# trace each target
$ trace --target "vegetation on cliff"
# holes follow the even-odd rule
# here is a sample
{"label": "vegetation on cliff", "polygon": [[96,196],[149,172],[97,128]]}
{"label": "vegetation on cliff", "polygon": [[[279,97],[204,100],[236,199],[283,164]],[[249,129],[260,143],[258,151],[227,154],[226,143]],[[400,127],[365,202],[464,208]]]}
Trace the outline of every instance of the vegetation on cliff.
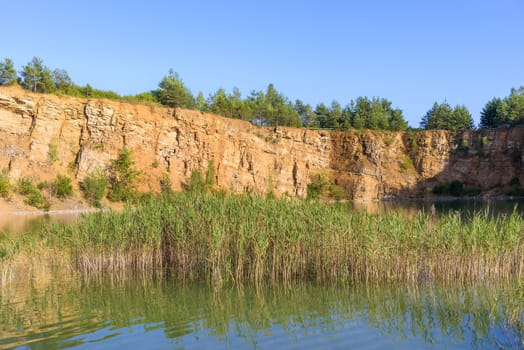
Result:
{"label": "vegetation on cliff", "polygon": [[300,127],[323,128],[346,130],[351,128],[360,129],[405,130],[408,126],[400,109],[392,107],[392,103],[386,99],[361,97],[351,101],[344,107],[336,101],[328,105],[321,103],[314,108],[300,100],[291,101],[275,88],[273,84],[269,84],[266,90],[253,91],[244,98],[236,87],[231,94],[220,88],[206,99],[201,92],[195,96],[176,73],[172,70],[160,81],[158,89],[131,96],[120,96],[114,92],[95,89],[89,85],[79,86],[73,82],[66,70],[48,68],[39,57],[35,57],[23,67],[18,78],[12,59],[6,58],[0,65],[0,85],[20,84],[21,86],[34,92],[64,94],[78,97],[103,98],[150,104],[156,103],[172,107],[180,107],[214,113],[227,117],[248,120],[261,125],[276,125]]}
{"label": "vegetation on cliff", "polygon": [[509,96],[502,99],[498,98],[494,98],[487,103],[481,112],[480,127],[485,128],[510,127],[516,125],[520,125],[524,124],[524,86],[522,86],[518,89],[512,88]]}
{"label": "vegetation on cliff", "polygon": [[[362,97],[350,101],[343,107],[338,101],[333,101],[329,104],[320,103],[314,108],[298,99],[293,102],[276,90],[273,84],[269,84],[266,90],[253,91],[244,99],[237,87],[229,94],[222,88],[205,98],[201,91],[195,96],[175,71],[170,69],[168,75],[163,77],[159,84],[158,89],[131,96],[121,96],[114,92],[95,89],[89,85],[81,86],[74,83],[65,69],[49,69],[40,58],[34,57],[27,65],[23,66],[19,78],[12,59],[6,58],[0,64],[0,85],[18,84],[34,92],[65,94],[78,97],[105,98],[138,103],[154,104],[198,110],[213,113],[227,117],[252,121],[264,125],[276,125],[344,130],[352,129],[405,130],[409,127],[400,109],[392,107],[392,103],[386,99]],[[510,95],[504,99],[494,98],[486,104],[481,113],[479,127],[484,128],[504,127],[524,124],[524,87],[512,89]],[[473,128],[473,120],[466,107],[458,105],[453,108],[446,102],[440,103],[435,102],[433,106],[421,120],[421,128],[455,130]]]}
{"label": "vegetation on cliff", "polygon": [[421,123],[421,127],[428,130],[431,129],[451,130],[455,131],[463,129],[473,129],[473,120],[471,115],[465,106],[456,105],[453,109],[446,101],[440,104],[435,102],[433,106],[422,119]]}

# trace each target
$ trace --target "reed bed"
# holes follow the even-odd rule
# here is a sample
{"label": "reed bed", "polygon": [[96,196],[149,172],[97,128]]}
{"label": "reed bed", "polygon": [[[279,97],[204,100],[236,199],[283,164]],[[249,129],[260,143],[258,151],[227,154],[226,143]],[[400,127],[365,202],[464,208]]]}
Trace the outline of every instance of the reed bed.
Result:
{"label": "reed bed", "polygon": [[411,217],[401,213],[373,214],[350,210],[349,204],[329,204],[316,202],[265,198],[253,195],[177,193],[144,201],[119,213],[103,212],[88,214],[77,224],[67,226],[57,225],[45,228],[35,234],[0,240],[0,264],[4,270],[19,252],[38,252],[50,250],[67,252],[71,268],[86,276],[109,275],[113,276],[138,275],[170,276],[186,280],[202,280],[243,282],[315,280],[325,282],[356,281],[469,281],[524,278],[524,219],[516,211],[510,216],[490,218],[486,211],[464,220],[458,212],[437,218],[423,212]]}

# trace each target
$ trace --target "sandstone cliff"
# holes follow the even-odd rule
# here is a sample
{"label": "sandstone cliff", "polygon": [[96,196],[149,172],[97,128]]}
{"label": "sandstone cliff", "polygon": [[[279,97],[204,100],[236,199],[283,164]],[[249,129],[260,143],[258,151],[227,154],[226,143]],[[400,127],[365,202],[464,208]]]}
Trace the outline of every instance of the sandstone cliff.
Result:
{"label": "sandstone cliff", "polygon": [[456,135],[443,131],[410,132],[406,133],[366,131],[333,132],[318,130],[258,127],[247,122],[186,110],[128,104],[111,101],[73,98],[29,93],[20,89],[1,87],[0,92],[0,169],[7,168],[12,180],[28,175],[38,181],[52,178],[58,174],[68,174],[79,182],[88,173],[98,168],[104,169],[125,145],[132,150],[138,168],[142,171],[141,190],[158,190],[159,180],[163,174],[168,174],[177,190],[186,183],[193,170],[204,170],[212,159],[216,167],[216,185],[235,191],[274,192],[278,195],[305,197],[308,185],[313,177],[320,174],[332,180],[347,198],[355,200],[372,200],[430,195],[434,185],[453,180],[461,181],[468,187],[481,189],[484,194],[500,194],[508,183],[517,179],[524,185],[524,128],[470,131]]}

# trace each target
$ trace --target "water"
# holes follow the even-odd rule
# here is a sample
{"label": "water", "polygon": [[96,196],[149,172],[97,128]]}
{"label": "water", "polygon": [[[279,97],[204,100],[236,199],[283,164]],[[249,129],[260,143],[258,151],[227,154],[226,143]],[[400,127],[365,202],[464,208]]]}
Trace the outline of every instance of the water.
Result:
{"label": "water", "polygon": [[73,348],[78,349],[348,349],[523,349],[522,339],[524,328],[515,326],[508,316],[518,308],[515,296],[522,292],[522,285],[473,286],[397,285],[319,286],[311,283],[284,287],[261,286],[257,287],[237,286],[214,288],[204,284],[182,284],[172,281],[133,280],[124,282],[102,281],[88,283],[72,280],[34,279],[7,287],[0,296],[0,348],[41,349]]}
{"label": "water", "polygon": [[451,212],[457,211],[461,213],[464,218],[468,218],[477,213],[487,211],[491,217],[503,215],[511,215],[514,210],[524,215],[524,199],[520,198],[518,199],[490,200],[466,199],[459,199],[436,201],[424,200],[368,202],[352,203],[353,207],[357,210],[364,210],[370,212],[376,212],[385,213],[393,211],[401,211],[414,214],[421,210],[427,213],[432,213],[438,215],[444,215]]}
{"label": "water", "polygon": [[0,238],[2,232],[11,234],[15,234],[38,231],[43,225],[58,223],[70,224],[78,220],[82,216],[81,212],[69,212],[55,212],[43,214],[39,213],[24,213],[0,212]]}
{"label": "water", "polygon": [[[168,280],[87,281],[38,273],[30,277],[16,276],[6,285],[0,287],[0,349],[122,349],[369,349],[524,349],[524,285],[522,281],[502,284],[452,285],[425,284],[419,285],[358,285],[328,286],[309,283],[289,286],[233,286],[213,288],[205,284],[183,284]],[[489,205],[493,215],[510,214],[516,204],[524,208],[522,201],[406,202],[381,203],[379,208],[364,208],[371,211],[403,210],[414,213],[420,209],[439,214],[458,209],[466,216]],[[2,222],[0,213],[0,231],[21,232],[32,230],[50,222],[75,222],[79,215],[11,216]]]}

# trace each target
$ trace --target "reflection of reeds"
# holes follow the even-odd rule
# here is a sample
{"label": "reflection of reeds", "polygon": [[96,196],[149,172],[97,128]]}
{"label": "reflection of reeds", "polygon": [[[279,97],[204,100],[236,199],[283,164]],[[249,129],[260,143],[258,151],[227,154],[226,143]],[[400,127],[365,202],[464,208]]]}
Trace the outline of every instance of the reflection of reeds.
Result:
{"label": "reflection of reeds", "polygon": [[224,281],[228,280],[257,282],[264,281],[283,282],[295,280],[340,281],[353,280],[376,281],[426,281],[439,280],[452,281],[524,278],[524,219],[516,213],[510,216],[489,219],[486,213],[480,213],[466,221],[462,220],[459,214],[450,214],[437,219],[427,215],[405,216],[399,213],[371,214],[349,211],[347,205],[339,204],[331,205],[314,202],[267,199],[250,195],[242,195],[181,193],[143,202],[120,213],[112,212],[89,214],[76,225],[47,227],[38,233],[0,240],[0,256],[3,256],[2,270],[21,252],[31,252],[33,256],[46,251],[52,264],[53,252],[61,251],[63,265],[67,260],[73,269],[87,276],[108,273],[115,277],[132,274],[161,276],[167,274],[181,279]]}
{"label": "reflection of reeds", "polygon": [[60,278],[47,285],[37,284],[32,280],[13,284],[0,295],[0,346],[2,339],[19,339],[21,347],[24,342],[37,341],[39,337],[60,338],[74,338],[81,341],[81,334],[105,328],[116,333],[137,323],[144,324],[144,329],[164,328],[165,337],[182,339],[186,335],[204,330],[225,342],[228,336],[235,336],[247,343],[255,342],[269,332],[273,334],[284,333],[298,339],[307,338],[308,333],[331,332],[337,329],[355,327],[355,323],[346,320],[364,319],[368,326],[402,338],[420,337],[428,344],[438,343],[446,338],[480,348],[508,348],[508,344],[521,344],[524,329],[517,330],[511,314],[522,314],[522,307],[519,303],[522,287],[515,283],[479,284],[425,284],[409,285],[387,284],[354,284],[342,286],[328,286],[311,283],[300,283],[280,285],[259,285],[255,288],[241,285],[235,287],[213,288],[203,284],[181,284],[174,281],[149,279],[98,280],[87,283]]}

